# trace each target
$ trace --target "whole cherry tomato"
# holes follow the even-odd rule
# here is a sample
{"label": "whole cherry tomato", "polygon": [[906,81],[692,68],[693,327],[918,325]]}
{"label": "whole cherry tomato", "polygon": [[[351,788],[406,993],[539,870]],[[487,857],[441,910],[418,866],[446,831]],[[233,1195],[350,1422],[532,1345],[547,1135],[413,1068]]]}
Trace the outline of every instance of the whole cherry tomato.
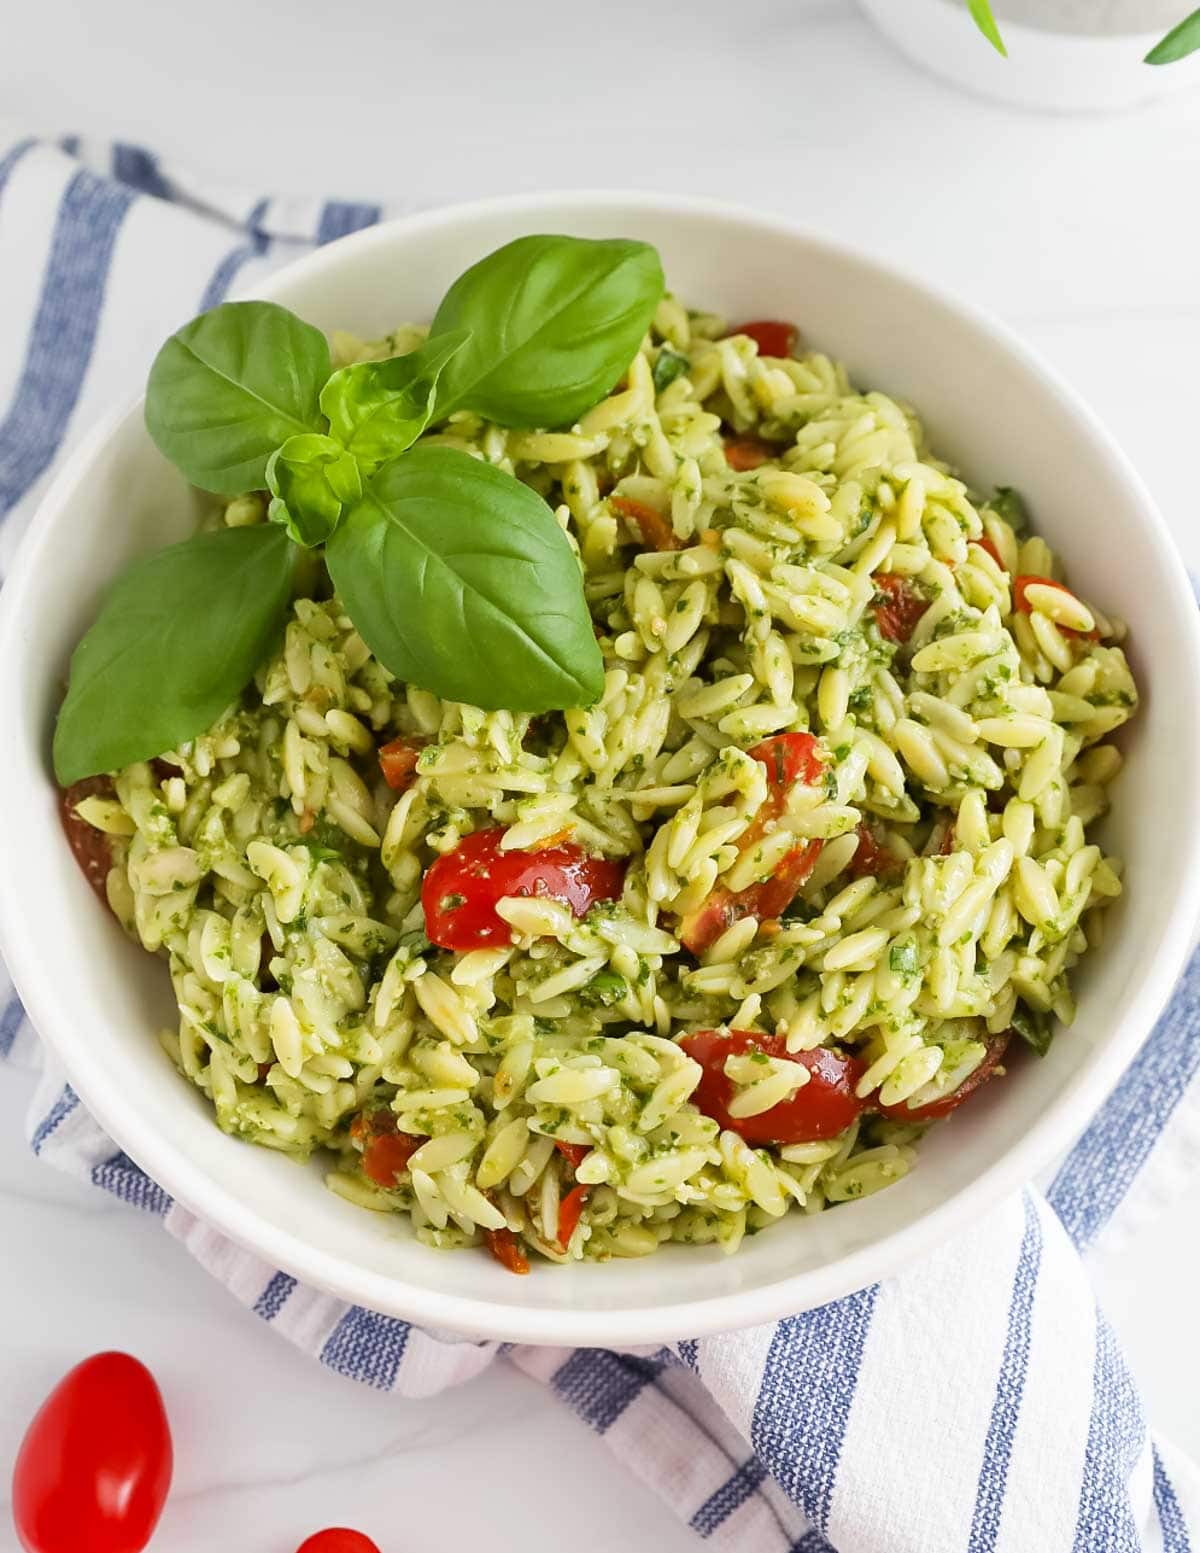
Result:
{"label": "whole cherry tomato", "polygon": [[911,1108],[906,1100],[885,1106],[874,1102],[877,1109],[888,1118],[899,1121],[929,1121],[946,1116],[973,1095],[993,1074],[1004,1055],[1011,1036],[1010,1030],[986,1038],[987,1052],[977,1068],[951,1093],[917,1108]]}
{"label": "whole cherry tomato", "polygon": [[622,890],[625,864],[588,854],[576,845],[545,847],[535,851],[501,850],[504,829],[497,827],[467,835],[453,850],[439,858],[428,871],[421,889],[427,936],[437,946],[460,951],[512,943],[512,929],[494,908],[505,897],[537,897],[553,899],[569,906],[582,919],[596,902],[618,898]]}
{"label": "whole cherry tomato", "polygon": [[310,1537],[297,1549],[297,1553],[381,1553],[376,1543],[360,1532],[343,1528],[329,1528],[316,1533]]}
{"label": "whole cherry tomato", "polygon": [[70,1371],[55,1387],[31,1423],[22,1442],[13,1472],[13,1514],[19,1539],[26,1553],[142,1553],[154,1532],[170,1487],[173,1465],[172,1441],[161,1395],[151,1374],[138,1360],[117,1351],[93,1355]]}
{"label": "whole cherry tomato", "polygon": [[[824,1048],[789,1054],[783,1037],[740,1031],[699,1030],[681,1038],[679,1044],[704,1070],[692,1102],[706,1115],[754,1145],[783,1145],[827,1139],[844,1131],[865,1108],[854,1089],[866,1068],[861,1061]],[[727,1107],[737,1088],[723,1070],[727,1057],[756,1052],[794,1062],[808,1069],[809,1081],[788,1099],[758,1115],[741,1118],[730,1117]]]}

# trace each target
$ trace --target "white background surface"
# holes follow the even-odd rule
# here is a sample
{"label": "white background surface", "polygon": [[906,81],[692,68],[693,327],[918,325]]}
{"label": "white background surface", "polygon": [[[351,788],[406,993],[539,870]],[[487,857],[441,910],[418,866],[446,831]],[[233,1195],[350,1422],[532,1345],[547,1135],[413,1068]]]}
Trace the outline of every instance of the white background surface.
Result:
{"label": "white background surface", "polygon": [[[0,116],[27,129],[127,138],[261,192],[295,190],[426,203],[516,190],[625,185],[727,196],[857,242],[993,309],[1070,376],[1117,431],[1163,507],[1192,568],[1200,567],[1195,478],[1200,340],[1200,96],[1116,118],[1025,116],[964,97],[902,63],[844,0],[607,0],[591,7],[554,0],[464,0],[438,8],[403,0],[213,0],[187,7],[142,0],[38,0],[8,24],[0,62]],[[444,1545],[449,1515],[456,1545],[593,1553],[646,1548],[679,1553],[696,1545],[650,1494],[608,1462],[604,1448],[531,1383],[500,1370],[456,1394],[415,1405],[380,1396],[321,1371],[240,1310],[153,1221],[36,1165],[21,1140],[26,1081],[5,1074],[0,1094],[0,1496],[22,1428],[51,1380],[83,1354],[111,1345],[139,1352],[163,1381],[177,1434],[177,1487],[154,1547],[165,1553],[287,1553],[322,1524],[358,1524],[391,1553]],[[1101,1297],[1133,1357],[1156,1425],[1200,1456],[1200,1364],[1193,1312],[1200,1248],[1194,1200],[1097,1269]],[[0,1550],[17,1547],[4,1516]]]}

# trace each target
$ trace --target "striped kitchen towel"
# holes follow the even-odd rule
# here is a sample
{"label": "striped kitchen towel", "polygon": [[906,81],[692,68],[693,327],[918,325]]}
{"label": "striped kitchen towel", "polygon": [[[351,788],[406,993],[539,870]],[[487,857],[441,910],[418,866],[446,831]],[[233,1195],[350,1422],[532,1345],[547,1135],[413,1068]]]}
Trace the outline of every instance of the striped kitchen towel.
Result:
{"label": "striped kitchen towel", "polygon": [[[459,1341],[329,1299],[238,1249],[178,1206],[106,1137],[42,1053],[0,971],[0,1057],[42,1069],[29,1121],[33,1148],[45,1159],[159,1217],[209,1271],[273,1327],[330,1368],[372,1386],[418,1397],[469,1379],[498,1358],[514,1363],[550,1387],[705,1540],[744,1553],[1089,1553],[1200,1549],[1200,1476],[1149,1429],[1126,1364],[1094,1300],[1080,1251],[1113,1238],[1182,1188],[1200,1148],[1200,963],[1194,962],[1149,1043],[1059,1171],[1046,1198],[1030,1190],[902,1276],[815,1311],[741,1333],[636,1353],[511,1348]],[[266,274],[299,252],[379,219],[379,205],[255,197],[197,181],[138,148],[67,141],[15,143],[0,162],[0,575],[58,458],[105,408],[137,391],[159,342],[182,321],[231,292],[251,293]]]}

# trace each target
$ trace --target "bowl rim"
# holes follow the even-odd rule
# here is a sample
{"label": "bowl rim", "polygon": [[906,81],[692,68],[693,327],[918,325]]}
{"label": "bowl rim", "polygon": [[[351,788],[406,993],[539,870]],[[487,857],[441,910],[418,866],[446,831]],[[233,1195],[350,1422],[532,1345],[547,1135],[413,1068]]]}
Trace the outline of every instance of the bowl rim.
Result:
{"label": "bowl rim", "polygon": [[[0,890],[0,938],[16,988],[37,1031],[56,1053],[81,1101],[110,1136],[187,1210],[272,1266],[337,1297],[404,1320],[474,1339],[561,1345],[658,1344],[758,1325],[847,1295],[893,1273],[940,1244],[1042,1170],[1082,1131],[1146,1038],[1182,969],[1200,909],[1200,868],[1185,869],[1170,920],[1111,1034],[1009,1150],[914,1221],[831,1262],[760,1286],[657,1306],[506,1307],[360,1268],[264,1220],[197,1166],[107,1081],[102,1062],[71,1037],[73,1022],[13,890]],[[1200,620],[1184,568],[1164,519],[1126,454],[1077,391],[1015,334],[974,304],[848,244],[809,232],[802,224],[722,200],[617,189],[524,194],[444,205],[377,224],[297,259],[255,286],[253,295],[271,300],[280,289],[336,271],[349,252],[389,246],[405,236],[485,216],[535,217],[618,208],[627,211],[717,219],[754,232],[790,237],[940,305],[1019,363],[1106,452],[1171,579],[1173,607],[1190,650],[1193,674],[1200,670]],[[38,504],[0,597],[0,694],[22,660],[22,604],[46,558],[53,515],[67,506],[118,427],[141,410],[141,397],[106,414],[68,456]],[[15,808],[6,798],[7,771],[0,762],[0,856]],[[1200,850],[1195,824],[1185,831],[1192,854]],[[1193,761],[1200,761],[1200,724],[1193,731]],[[1191,805],[1200,818],[1200,796]]]}

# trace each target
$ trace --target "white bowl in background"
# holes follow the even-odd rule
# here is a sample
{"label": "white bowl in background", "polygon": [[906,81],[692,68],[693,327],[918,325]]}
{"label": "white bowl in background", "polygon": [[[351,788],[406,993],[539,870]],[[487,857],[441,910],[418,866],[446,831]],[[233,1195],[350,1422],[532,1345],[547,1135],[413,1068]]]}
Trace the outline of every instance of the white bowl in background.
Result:
{"label": "white bowl in background", "polygon": [[1165,66],[1147,66],[1144,56],[1189,9],[1188,0],[1179,0],[1172,10],[1160,1],[1147,14],[1147,0],[1125,0],[1104,12],[1093,3],[1081,19],[1078,0],[993,0],[993,9],[1009,55],[1003,59],[980,33],[966,10],[966,0],[859,0],[880,30],[911,60],[962,89],[1028,109],[1068,112],[1121,111],[1200,86],[1200,53]]}
{"label": "white bowl in background", "polygon": [[854,379],[916,403],[938,449],[978,485],[1015,484],[1083,592],[1130,621],[1130,654],[1144,695],[1105,838],[1128,862],[1126,897],[1114,908],[1106,945],[1078,971],[1079,1018],[1043,1061],[1026,1060],[924,1140],[915,1172],[883,1193],[809,1219],[796,1213],[728,1258],[714,1248],[670,1247],[643,1261],[539,1269],[516,1279],[483,1254],[434,1252],[415,1241],[404,1218],[367,1213],[326,1191],[318,1162],[306,1167],[221,1134],[203,1097],[174,1071],[154,1036],[175,1014],[166,967],[127,941],[87,886],[61,836],[49,760],[51,730],[71,649],[93,618],[105,586],[132,557],[186,535],[195,519],[194,497],[146,436],[140,404],[118,412],[74,453],[46,496],[0,599],[0,704],[8,743],[0,769],[0,942],[29,1013],[89,1109],[133,1159],[198,1216],[296,1278],[376,1310],[479,1338],[599,1345],[659,1342],[759,1323],[842,1296],[896,1270],[978,1216],[1047,1164],[1081,1130],[1149,1031],[1181,968],[1200,901],[1200,726],[1200,626],[1188,582],[1159,513],[1113,440],[1073,393],[1012,336],[980,314],[854,252],[810,237],[787,224],[713,203],[647,195],[589,193],[485,202],[423,214],[353,235],[294,264],[262,290],[318,326],[379,336],[400,320],[429,318],[446,284],[479,256],[517,235],[537,231],[642,237],[661,249],[671,286],[683,297],[730,315],[791,317],[814,344],[847,361]]}

